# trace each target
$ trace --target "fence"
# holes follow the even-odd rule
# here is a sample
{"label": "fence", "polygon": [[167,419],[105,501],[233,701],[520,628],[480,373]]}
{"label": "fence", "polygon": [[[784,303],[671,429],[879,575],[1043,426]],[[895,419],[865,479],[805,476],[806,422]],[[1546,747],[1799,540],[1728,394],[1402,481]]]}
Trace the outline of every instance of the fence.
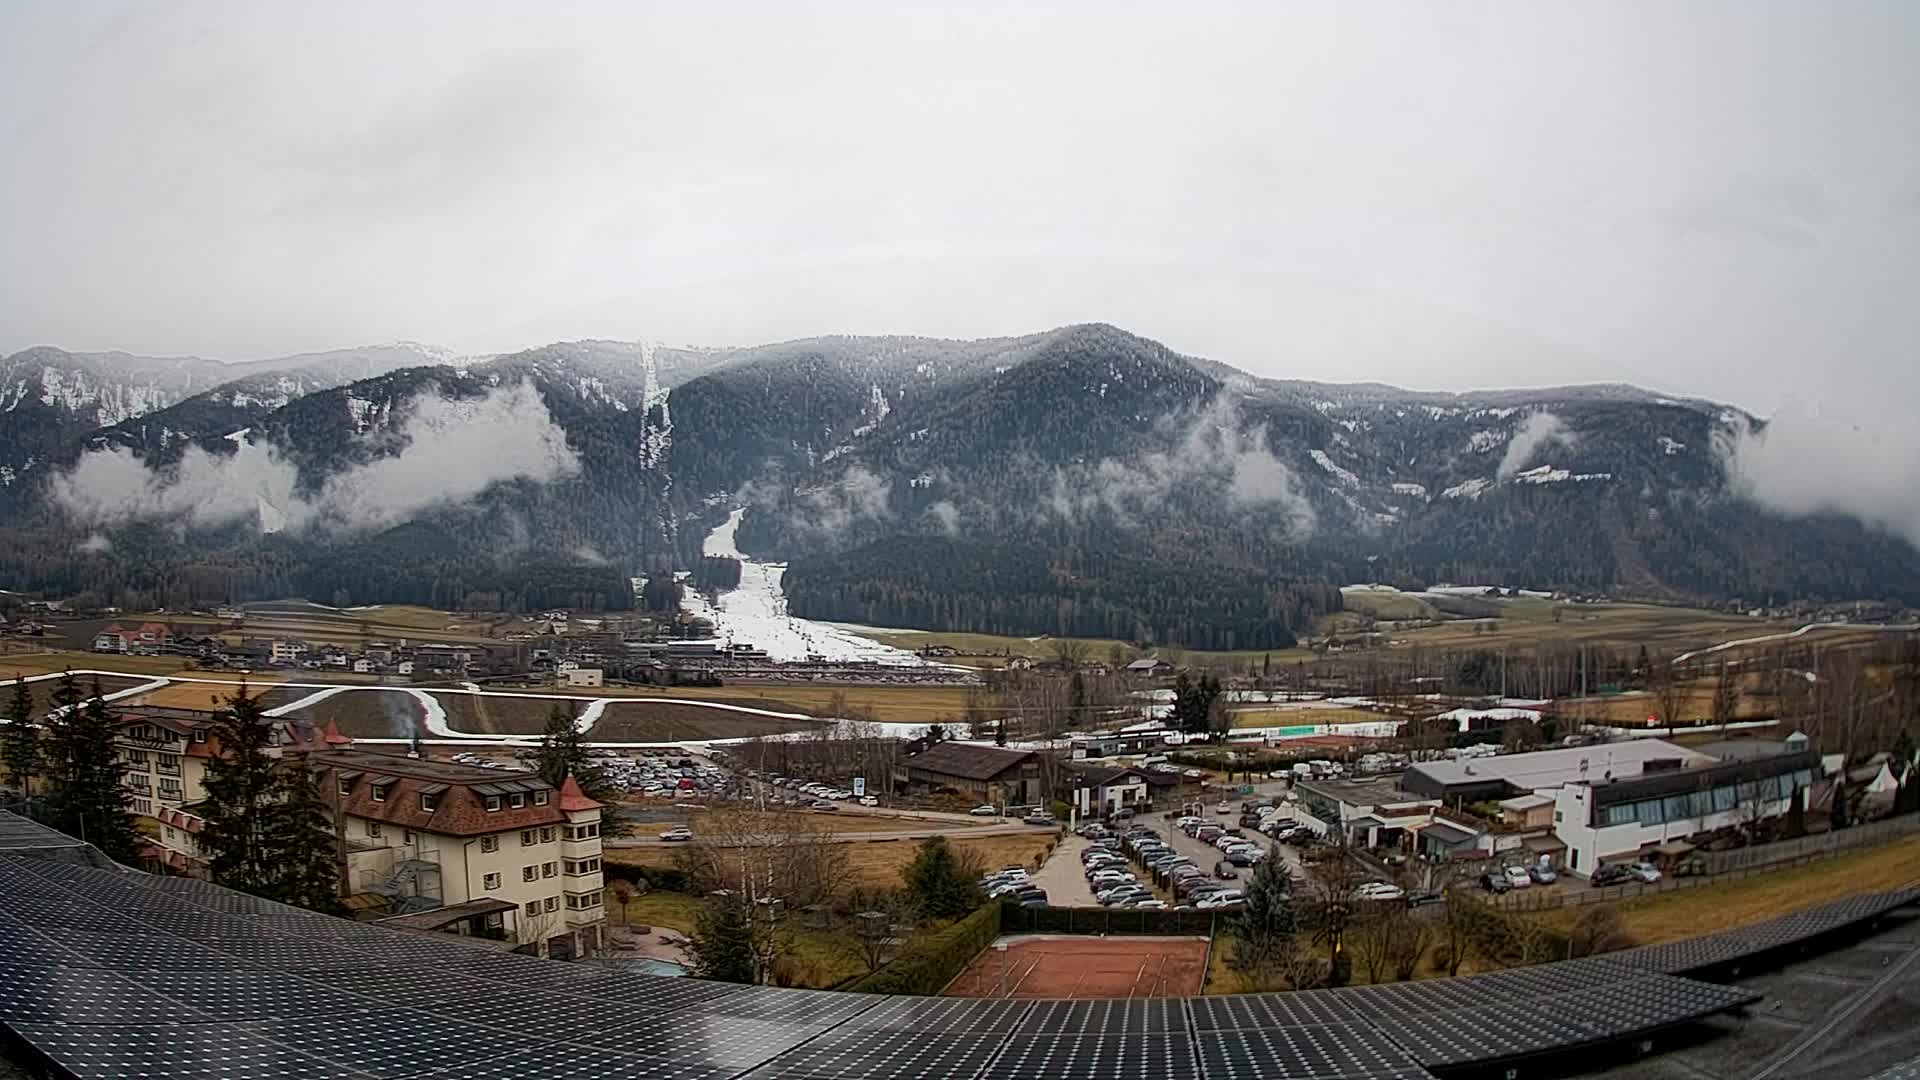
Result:
{"label": "fence", "polygon": [[1701,853],[1708,873],[1683,877],[1666,877],[1652,884],[1631,883],[1601,888],[1582,887],[1572,882],[1554,890],[1526,890],[1485,898],[1485,902],[1504,910],[1531,911],[1616,902],[1756,876],[1830,857],[1835,853],[1885,842],[1920,830],[1920,815],[1911,814],[1846,829],[1730,851]]}
{"label": "fence", "polygon": [[1197,911],[1080,907],[1025,907],[1006,903],[1002,909],[1001,928],[1003,933],[1092,935],[1212,936],[1215,925],[1215,912]]}

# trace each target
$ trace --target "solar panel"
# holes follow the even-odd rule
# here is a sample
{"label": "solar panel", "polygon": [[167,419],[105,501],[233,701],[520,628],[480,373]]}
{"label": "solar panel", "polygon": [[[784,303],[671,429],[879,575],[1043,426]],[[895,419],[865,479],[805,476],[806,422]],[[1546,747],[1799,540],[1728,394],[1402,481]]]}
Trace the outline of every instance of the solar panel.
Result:
{"label": "solar panel", "polygon": [[874,1029],[948,1035],[972,1035],[1011,1032],[1034,1006],[1026,1001],[980,1000],[941,998],[898,997],[888,999],[846,1021],[844,1027],[851,1029]]}
{"label": "solar panel", "polygon": [[469,1024],[417,1010],[390,1009],[347,1015],[315,1015],[278,1020],[264,1030],[276,1041],[303,1053],[376,1076],[408,1076],[430,1069],[456,1066],[537,1047],[537,1042],[502,1031],[499,1026]]}
{"label": "solar panel", "polygon": [[1298,992],[1194,998],[1188,1002],[1195,1030],[1244,1030],[1362,1022],[1363,1018],[1358,1002],[1345,991],[1303,991]]}
{"label": "solar panel", "polygon": [[982,1077],[1012,1080],[1055,1080],[1063,1076],[1127,1077],[1131,1080],[1175,1080],[1200,1076],[1191,1036],[1184,1033],[1145,1033],[1072,1034],[1016,1034],[1008,1038],[999,1053],[987,1066]]}
{"label": "solar panel", "polygon": [[572,1040],[585,1045],[668,1060],[693,1061],[738,1072],[750,1069],[813,1038],[821,1029],[814,1027],[679,1011],[669,1014],[651,1015],[582,1035]]}
{"label": "solar panel", "polygon": [[364,1080],[365,1074],[307,1056],[245,1026],[222,1024],[170,1025],[158,1027],[116,1027],[109,1031],[82,1025],[18,1024],[14,1030],[78,1080],[120,1080],[129,1076],[154,1080],[197,1080],[214,1074],[234,1080],[328,1080],[353,1077]]}
{"label": "solar panel", "polygon": [[758,1080],[839,1080],[852,1077],[862,1080],[884,1080],[888,1078],[969,1077],[979,1074],[999,1051],[1004,1035],[917,1034],[910,1038],[896,1037],[870,1029],[838,1029],[815,1038],[743,1075]]}
{"label": "solar panel", "polygon": [[74,962],[87,966],[136,971],[158,968],[185,968],[202,969],[239,966],[241,961],[206,948],[184,938],[155,934],[113,934],[62,927],[48,927],[41,932],[82,958]]}
{"label": "solar panel", "polygon": [[875,995],[761,988],[746,988],[737,993],[696,1003],[689,1007],[692,1011],[738,1017],[815,1025],[823,1028],[837,1024],[878,1006],[885,998]]}
{"label": "solar panel", "polygon": [[1069,1034],[1185,1031],[1187,1026],[1183,1005],[1179,999],[1143,1000],[1059,1001],[1040,1001],[1018,1026],[1017,1034]]}
{"label": "solar panel", "polygon": [[311,1015],[316,1013],[341,1014],[390,1008],[386,1003],[279,972],[254,969],[243,971],[221,970],[157,970],[136,974],[135,981],[160,995],[182,1003],[197,1012],[223,1020],[253,1020]]}
{"label": "solar panel", "polygon": [[636,1008],[626,1003],[567,997],[531,990],[502,991],[497,989],[483,995],[420,1003],[417,1008],[448,1018],[478,1024],[509,1024],[514,1033],[538,1040],[567,1041],[628,1023],[636,1019]]}
{"label": "solar panel", "polygon": [[716,1068],[701,1062],[655,1058],[563,1043],[555,1043],[491,1059],[420,1074],[442,1080],[655,1080],[660,1077],[675,1080],[716,1080],[733,1075],[732,1071]]}
{"label": "solar panel", "polygon": [[1211,1080],[1307,1080],[1311,1078],[1346,1078],[1366,1080],[1425,1076],[1424,1070],[1405,1050],[1369,1024],[1358,1023],[1296,1026],[1253,1030],[1219,1030],[1197,1038],[1202,1073]]}
{"label": "solar panel", "polygon": [[0,1020],[81,1024],[127,1024],[160,1023],[194,1018],[199,1015],[176,1003],[161,998],[116,972],[91,968],[22,966],[11,966],[0,984]]}

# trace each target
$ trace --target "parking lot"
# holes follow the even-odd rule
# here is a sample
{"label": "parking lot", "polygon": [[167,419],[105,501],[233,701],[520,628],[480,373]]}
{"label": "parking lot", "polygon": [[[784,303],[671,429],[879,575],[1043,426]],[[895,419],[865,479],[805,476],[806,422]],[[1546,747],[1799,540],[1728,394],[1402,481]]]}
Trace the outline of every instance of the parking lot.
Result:
{"label": "parking lot", "polygon": [[1056,848],[1045,864],[1033,876],[1040,887],[1046,890],[1049,905],[1061,907],[1097,906],[1085,877],[1080,855],[1091,843],[1084,838],[1069,834]]}

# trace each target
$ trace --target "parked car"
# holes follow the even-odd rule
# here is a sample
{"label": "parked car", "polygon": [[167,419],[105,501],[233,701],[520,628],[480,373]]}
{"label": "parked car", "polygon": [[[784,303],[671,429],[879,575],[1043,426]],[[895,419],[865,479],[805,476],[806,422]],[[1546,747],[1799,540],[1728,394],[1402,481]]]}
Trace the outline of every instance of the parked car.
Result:
{"label": "parked car", "polygon": [[1222,801],[1214,807],[1214,814],[1224,816],[1230,814],[1233,808],[1228,802]]}
{"label": "parked car", "polygon": [[1482,888],[1491,893],[1502,894],[1509,892],[1512,887],[1510,881],[1503,872],[1489,872],[1481,875],[1479,880]]}
{"label": "parked car", "polygon": [[1235,880],[1238,876],[1237,870],[1232,863],[1223,860],[1216,864],[1214,871],[1215,876],[1223,880]]}
{"label": "parked car", "polygon": [[1406,899],[1408,907],[1415,908],[1430,904],[1443,902],[1445,898],[1444,894],[1435,890],[1415,890],[1407,894]]}
{"label": "parked car", "polygon": [[1022,820],[1026,824],[1032,826],[1052,827],[1058,823],[1051,813],[1036,813],[1027,814]]}
{"label": "parked car", "polygon": [[1361,900],[1382,901],[1404,900],[1406,896],[1405,890],[1397,886],[1384,882],[1366,882],[1355,888],[1355,895]]}
{"label": "parked car", "polygon": [[983,817],[989,817],[998,816],[998,812],[995,807],[988,805],[975,806],[976,807],[969,811],[970,816]]}
{"label": "parked car", "polygon": [[1502,871],[1512,888],[1525,888],[1530,887],[1532,881],[1526,870],[1519,866],[1505,866]]}
{"label": "parked car", "polygon": [[1654,883],[1660,880],[1662,876],[1661,871],[1649,863],[1637,862],[1626,866],[1626,872],[1633,880],[1643,883]]}
{"label": "parked car", "polygon": [[691,830],[683,825],[666,830],[659,834],[660,840],[679,842],[690,841],[694,838]]}
{"label": "parked car", "polygon": [[1235,888],[1217,892],[1209,896],[1204,897],[1195,903],[1195,908],[1206,909],[1211,909],[1243,904],[1245,900],[1244,894]]}
{"label": "parked car", "polygon": [[1617,885],[1633,880],[1632,876],[1624,865],[1616,864],[1606,864],[1596,869],[1590,878],[1590,883],[1596,887],[1603,887]]}
{"label": "parked car", "polygon": [[1557,875],[1551,866],[1540,864],[1535,864],[1527,868],[1528,873],[1533,881],[1540,884],[1551,884],[1557,880]]}
{"label": "parked car", "polygon": [[858,800],[860,805],[868,807],[877,807],[880,801],[874,796],[869,795],[863,796]]}
{"label": "parked car", "polygon": [[827,799],[822,798],[814,800],[809,806],[810,809],[818,811],[832,811],[837,810],[837,804]]}

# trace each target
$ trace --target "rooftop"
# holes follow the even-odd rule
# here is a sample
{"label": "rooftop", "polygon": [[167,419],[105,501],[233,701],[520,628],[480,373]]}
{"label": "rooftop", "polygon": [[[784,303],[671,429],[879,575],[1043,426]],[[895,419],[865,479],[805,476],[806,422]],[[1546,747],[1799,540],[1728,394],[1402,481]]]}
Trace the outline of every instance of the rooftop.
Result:
{"label": "rooftop", "polygon": [[1395,775],[1357,779],[1300,781],[1296,787],[1314,792],[1326,798],[1352,805],[1373,807],[1432,802],[1432,798],[1403,789],[1399,783],[1399,777]]}
{"label": "rooftop", "polygon": [[1583,780],[1598,783],[1610,776],[1616,778],[1641,774],[1650,760],[1678,759],[1685,768],[1713,762],[1713,757],[1658,739],[1637,739],[1622,742],[1501,755],[1454,762],[1425,762],[1409,767],[1408,780],[1441,787],[1468,786],[1501,780],[1516,788],[1528,791],[1558,787]]}
{"label": "rooftop", "polygon": [[901,762],[905,767],[971,780],[986,781],[1024,764],[1035,756],[1033,752],[1013,750],[987,745],[947,741],[940,743]]}

